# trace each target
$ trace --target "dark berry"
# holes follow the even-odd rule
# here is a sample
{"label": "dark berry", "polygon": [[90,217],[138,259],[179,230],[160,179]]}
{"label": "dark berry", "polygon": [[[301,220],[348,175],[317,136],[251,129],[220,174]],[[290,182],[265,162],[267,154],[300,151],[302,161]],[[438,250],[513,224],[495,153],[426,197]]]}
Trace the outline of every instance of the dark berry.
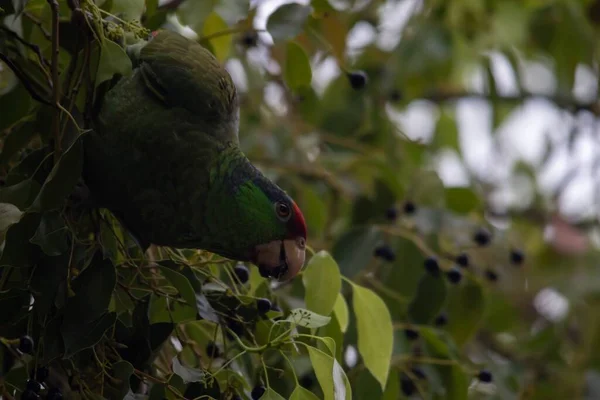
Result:
{"label": "dark berry", "polygon": [[402,92],[399,90],[395,89],[391,91],[389,95],[389,100],[392,102],[397,102],[401,100],[402,100]]}
{"label": "dark berry", "polygon": [[301,377],[299,381],[300,385],[305,388],[310,388],[313,386],[314,382],[313,376],[309,374],[306,374]]}
{"label": "dark berry", "polygon": [[231,399],[232,400],[243,400],[241,396],[237,394],[236,394],[232,396]]}
{"label": "dark berry", "polygon": [[441,327],[446,325],[448,321],[447,315],[445,313],[441,313],[443,314],[440,314],[435,318],[434,323],[436,326]]}
{"label": "dark berry", "polygon": [[461,253],[456,257],[455,261],[459,266],[464,267],[468,267],[469,265],[469,258],[467,254],[465,253]]}
{"label": "dark berry", "polygon": [[485,383],[489,383],[492,382],[493,378],[492,373],[489,371],[484,369],[479,372],[477,376],[480,381]]}
{"label": "dark berry", "polygon": [[210,358],[216,358],[220,356],[220,352],[219,347],[212,341],[208,343],[206,347],[206,352]]}
{"label": "dark berry", "polygon": [[525,256],[523,252],[519,250],[515,249],[512,249],[510,253],[510,261],[513,265],[517,265],[517,266],[521,265],[524,261]]}
{"label": "dark berry", "polygon": [[418,367],[413,367],[411,370],[412,373],[419,379],[426,379],[426,375],[422,369]]}
{"label": "dark berry", "polygon": [[414,383],[411,379],[404,375],[401,379],[401,389],[403,393],[405,396],[409,396],[413,395],[416,389],[416,387]]}
{"label": "dark berry", "polygon": [[42,387],[40,382],[36,381],[38,380],[31,379],[29,380],[28,380],[26,385],[26,389],[33,391],[34,393],[38,393],[40,392]]}
{"label": "dark berry", "polygon": [[440,271],[438,260],[434,257],[429,257],[425,259],[424,264],[426,271],[430,273],[431,275],[436,276],[439,274],[439,269]]}
{"label": "dark berry", "polygon": [[346,73],[349,81],[352,88],[356,90],[360,90],[364,88],[368,82],[368,78],[365,72],[363,71],[356,71],[352,72]]}
{"label": "dark berry", "polygon": [[258,385],[254,387],[251,392],[251,396],[252,400],[257,400],[261,398],[264,394],[266,392],[266,388],[265,387],[261,385]]}
{"label": "dark berry", "polygon": [[241,39],[242,44],[248,48],[252,47],[256,47],[258,43],[258,35],[257,33],[253,31],[249,31],[244,33]]}
{"label": "dark berry", "polygon": [[462,274],[460,270],[456,268],[452,268],[454,269],[448,270],[446,274],[449,281],[450,282],[454,284],[458,284],[461,280],[462,278]]}
{"label": "dark berry", "polygon": [[19,350],[24,353],[31,354],[33,351],[34,347],[34,343],[33,339],[29,336],[25,335],[20,338],[19,345]]}
{"label": "dark berry", "polygon": [[36,370],[35,377],[39,382],[43,382],[48,378],[49,374],[49,368],[47,367],[40,367]]}
{"label": "dark berry", "polygon": [[265,298],[259,298],[257,301],[257,308],[260,315],[264,314],[271,310],[272,304],[270,300]]}
{"label": "dark berry", "polygon": [[416,209],[416,205],[411,201],[406,201],[404,204],[403,211],[404,209],[404,213],[410,215],[415,213]]}
{"label": "dark berry", "polygon": [[485,272],[485,278],[492,282],[496,282],[498,280],[498,276],[496,272],[490,269],[487,269]]}
{"label": "dark berry", "polygon": [[234,268],[234,272],[237,277],[242,284],[245,284],[249,279],[249,271],[247,267],[243,264],[237,264]]}
{"label": "dark berry", "polygon": [[395,256],[394,252],[389,245],[383,245],[377,246],[374,251],[374,256],[380,258],[384,259],[386,261],[392,262],[395,260]]}
{"label": "dark berry", "polygon": [[21,400],[35,400],[41,398],[36,393],[31,390],[27,389],[21,395]]}
{"label": "dark berry", "polygon": [[63,396],[59,388],[52,388],[50,390],[49,388],[46,398],[46,400],[62,400],[63,398]]}
{"label": "dark berry", "polygon": [[[227,323],[227,327],[232,331],[239,337],[243,336],[244,331],[244,327],[242,323],[236,320],[228,320]],[[228,331],[227,333],[227,337],[231,340],[235,339],[234,338]]]}
{"label": "dark berry", "polygon": [[398,213],[396,207],[393,206],[387,209],[385,215],[386,215],[386,219],[391,222],[394,222],[397,218]]}
{"label": "dark berry", "polygon": [[419,332],[413,329],[408,328],[404,330],[404,333],[407,339],[410,340],[415,340],[419,338]]}
{"label": "dark berry", "polygon": [[482,228],[475,232],[473,236],[473,240],[477,245],[481,246],[485,246],[489,244],[491,239],[491,235],[490,234],[486,229]]}

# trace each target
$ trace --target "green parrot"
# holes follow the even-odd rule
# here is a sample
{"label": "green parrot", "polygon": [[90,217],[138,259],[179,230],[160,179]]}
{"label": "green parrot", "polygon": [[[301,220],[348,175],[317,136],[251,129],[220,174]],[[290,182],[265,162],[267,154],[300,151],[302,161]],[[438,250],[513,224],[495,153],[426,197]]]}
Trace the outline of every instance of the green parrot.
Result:
{"label": "green parrot", "polygon": [[295,277],[304,265],[307,228],[303,214],[292,198],[255,168],[238,146],[239,108],[237,92],[231,77],[210,52],[196,42],[169,30],[154,31],[148,39],[125,47],[134,67],[131,74],[121,78],[104,94],[93,120],[93,130],[85,138],[84,180],[96,202],[116,215],[145,248],[151,244],[181,248],[204,249],[234,260],[249,261],[258,266],[261,275],[285,281]]}

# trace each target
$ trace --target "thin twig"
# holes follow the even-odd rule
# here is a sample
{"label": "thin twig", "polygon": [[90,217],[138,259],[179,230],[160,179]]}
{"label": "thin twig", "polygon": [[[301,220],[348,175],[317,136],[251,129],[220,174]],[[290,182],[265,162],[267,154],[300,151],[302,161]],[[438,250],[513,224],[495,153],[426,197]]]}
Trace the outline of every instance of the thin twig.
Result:
{"label": "thin twig", "polygon": [[44,29],[42,21],[41,21],[36,17],[29,13],[24,13],[24,15],[28,18],[39,28],[43,35],[47,40],[51,41],[51,35]]}
{"label": "thin twig", "polygon": [[52,106],[52,103],[45,99],[39,94],[35,90],[32,86],[27,78],[26,74],[21,71],[8,57],[1,53],[0,54],[0,60],[4,62],[15,74],[21,83],[31,96],[34,99],[44,104]]}
{"label": "thin twig", "polygon": [[11,37],[30,49],[35,53],[40,63],[49,67],[50,63],[45,59],[41,53],[39,46],[28,42],[22,38],[15,32],[5,27],[0,27],[0,29],[10,35]]}
{"label": "thin twig", "polygon": [[573,112],[588,111],[596,115],[600,115],[600,105],[599,101],[581,102],[571,96],[561,95],[542,95],[530,93],[524,93],[512,96],[492,96],[491,94],[467,92],[463,91],[456,91],[454,92],[433,92],[420,97],[438,104],[450,101],[472,98],[477,99],[507,103],[520,103],[526,100],[533,99],[544,99],[555,104],[557,106]]}

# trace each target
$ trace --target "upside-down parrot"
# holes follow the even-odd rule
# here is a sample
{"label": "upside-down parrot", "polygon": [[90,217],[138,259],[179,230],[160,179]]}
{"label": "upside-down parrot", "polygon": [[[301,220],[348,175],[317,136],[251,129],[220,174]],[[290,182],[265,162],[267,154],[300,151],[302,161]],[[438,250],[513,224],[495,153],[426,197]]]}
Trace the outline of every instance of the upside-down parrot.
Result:
{"label": "upside-down parrot", "polygon": [[99,205],[112,211],[140,243],[181,248],[203,249],[234,260],[249,261],[257,265],[262,275],[284,281],[296,276],[304,264],[307,229],[302,212],[292,198],[255,168],[238,146],[239,108],[237,91],[230,75],[210,52],[197,42],[171,31],[163,30],[152,33],[148,39],[125,47],[134,67],[132,73],[119,79],[104,95],[93,119],[93,129],[85,138],[84,180]]}

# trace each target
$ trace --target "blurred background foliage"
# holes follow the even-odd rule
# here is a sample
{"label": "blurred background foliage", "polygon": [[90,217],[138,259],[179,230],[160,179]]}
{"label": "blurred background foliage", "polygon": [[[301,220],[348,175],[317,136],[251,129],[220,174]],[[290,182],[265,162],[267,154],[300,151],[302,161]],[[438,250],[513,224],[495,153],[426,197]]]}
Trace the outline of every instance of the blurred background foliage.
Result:
{"label": "blurred background foliage", "polygon": [[[94,87],[132,68],[119,47],[129,36],[160,28],[174,29],[208,47],[232,74],[241,97],[241,146],[253,162],[297,200],[308,222],[310,247],[316,252],[302,276],[285,285],[268,284],[252,267],[246,285],[240,267],[202,252],[157,249],[157,264],[145,271],[146,259],[106,211],[85,214],[71,198],[81,165],[73,121],[61,113],[65,154],[52,166],[53,87],[52,44],[52,0],[0,0],[3,16],[0,40],[1,226],[6,239],[0,261],[0,333],[3,345],[2,398],[19,397],[29,379],[38,379],[36,367],[51,367],[43,393],[55,385],[71,398],[143,398],[144,387],[149,398],[251,398],[255,387],[271,387],[262,398],[315,398],[298,384],[322,398],[352,398],[502,399],[600,399],[600,296],[598,206],[600,166],[598,83],[600,4],[597,0],[384,0],[249,1],[245,0],[105,0],[58,1],[59,52],[57,60],[63,89],[61,103],[84,130]],[[327,323],[301,324],[297,331],[283,331],[277,321],[299,307],[332,319]],[[282,333],[281,351],[254,351],[273,340],[272,329]],[[258,299],[277,304],[265,314]],[[23,334],[32,336],[37,350],[28,349]],[[89,33],[103,31],[104,41]],[[238,341],[224,325],[242,337]]]}

